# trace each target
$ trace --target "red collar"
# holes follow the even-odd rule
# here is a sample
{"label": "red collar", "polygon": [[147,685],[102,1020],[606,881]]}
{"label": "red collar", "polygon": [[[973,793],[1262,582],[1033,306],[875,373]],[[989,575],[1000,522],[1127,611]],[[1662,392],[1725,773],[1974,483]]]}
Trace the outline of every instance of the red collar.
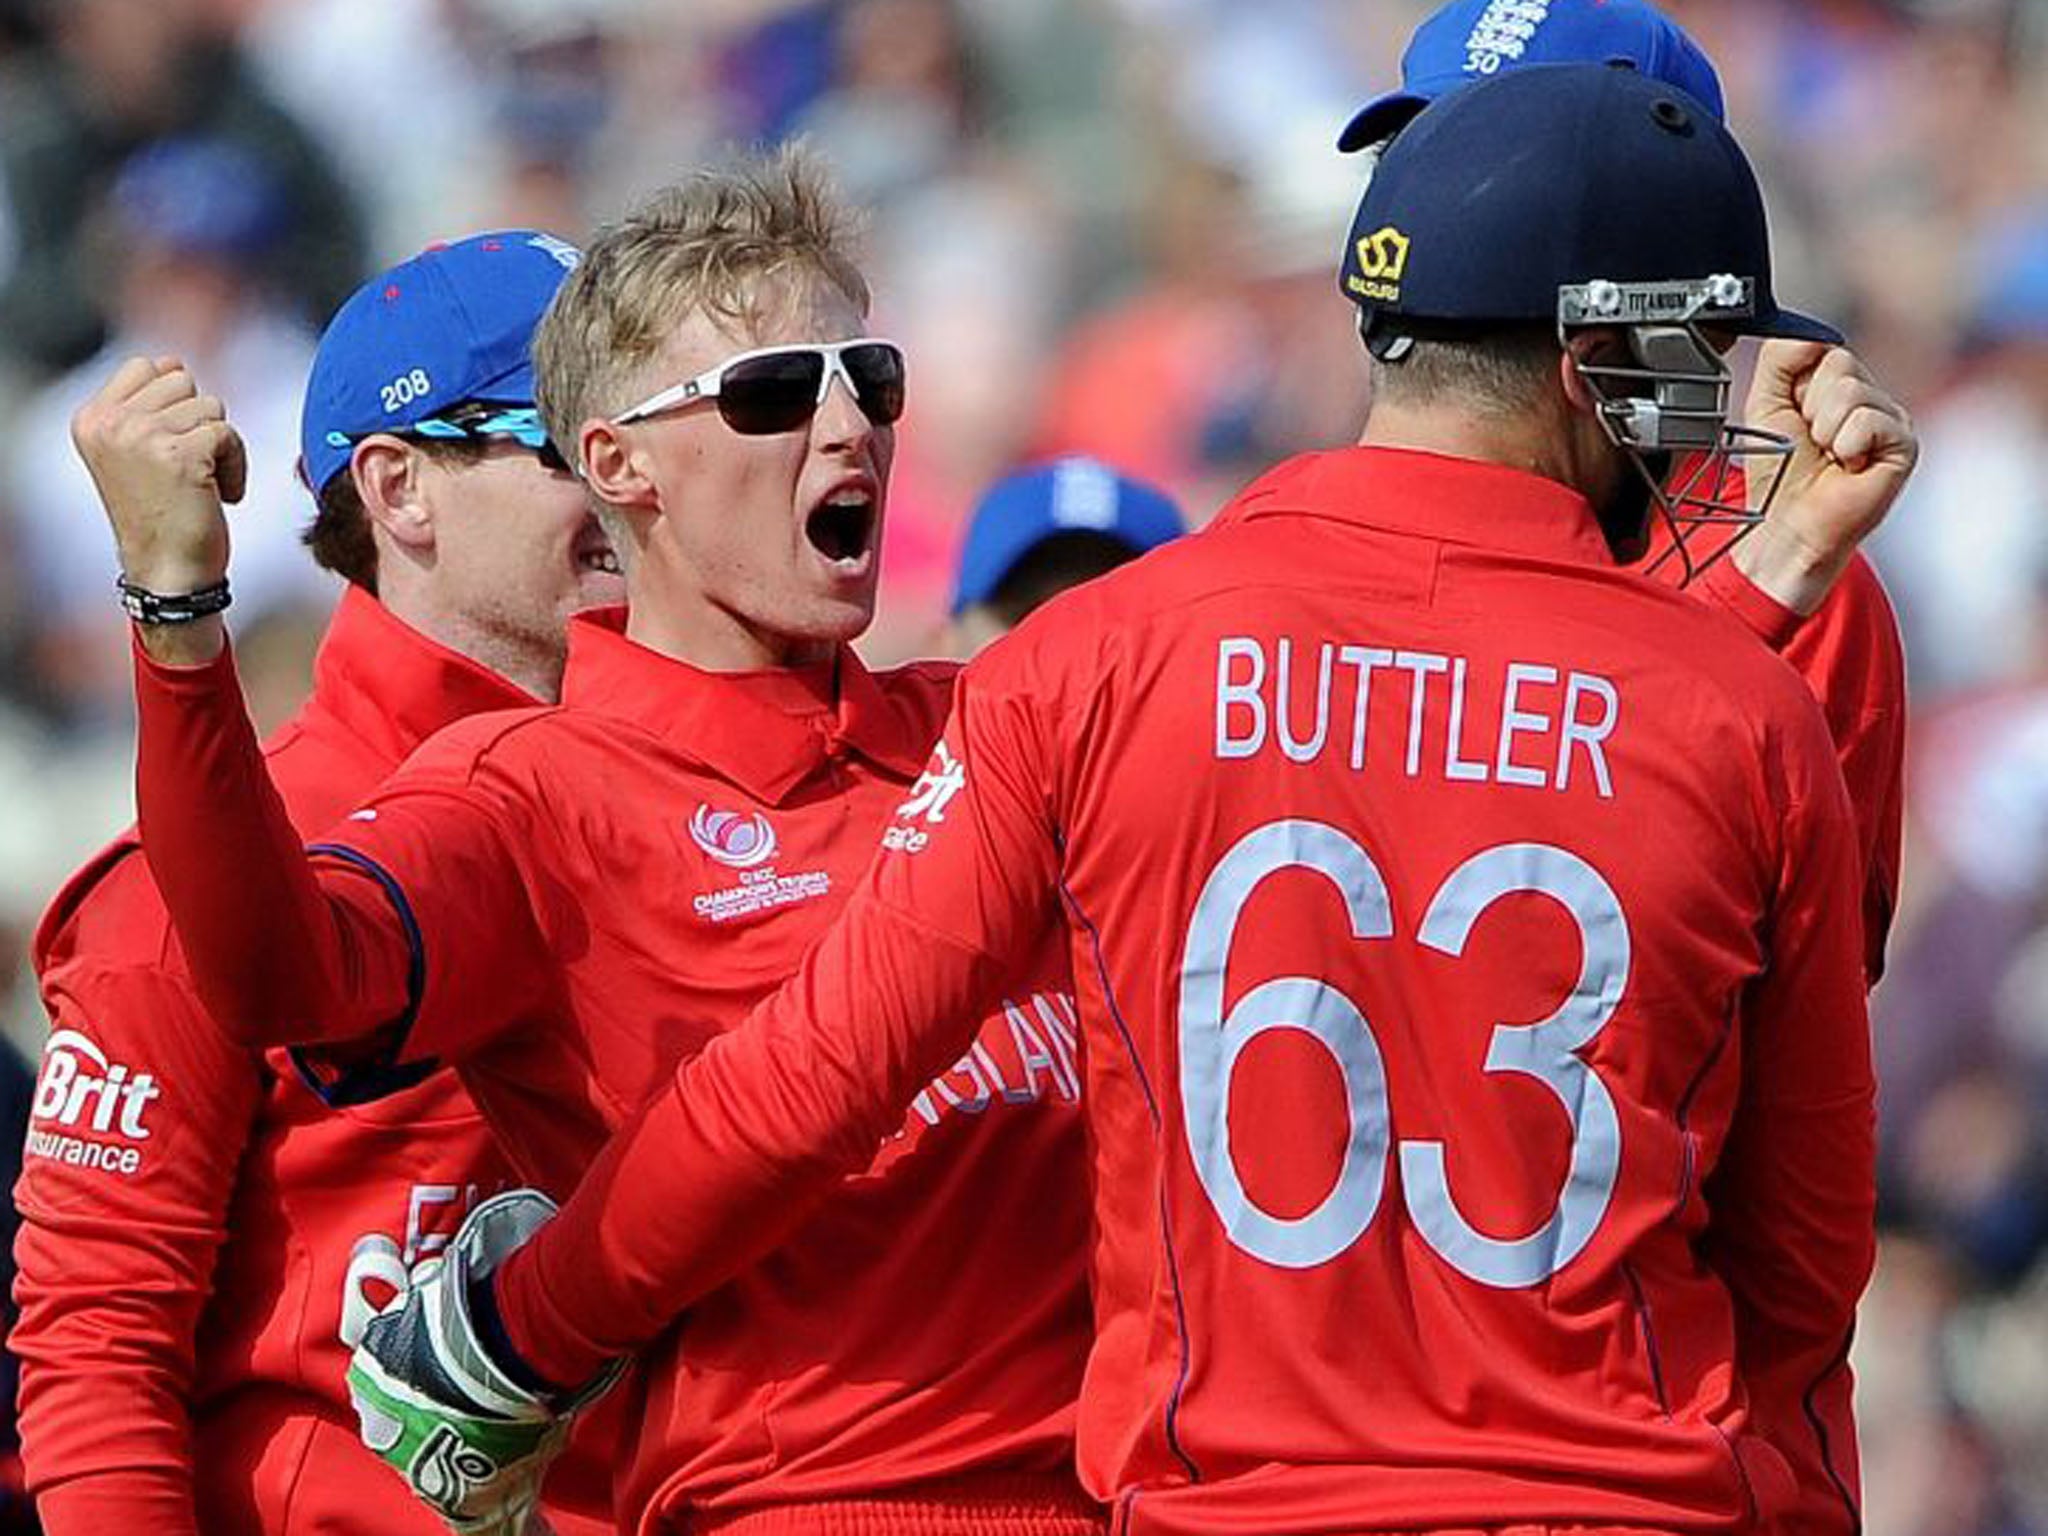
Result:
{"label": "red collar", "polygon": [[1278,515],[1319,517],[1399,533],[1542,558],[1612,566],[1616,563],[1587,500],[1558,482],[1499,465],[1401,449],[1357,447],[1300,456],[1281,465],[1245,489],[1219,521]]}
{"label": "red collar", "polygon": [[563,703],[633,721],[744,789],[764,804],[777,804],[831,758],[853,753],[904,778],[915,777],[926,765],[931,743],[909,725],[850,647],[841,646],[831,662],[812,667],[725,673],[709,672],[636,643],[624,635],[624,607],[579,614],[571,623]]}
{"label": "red collar", "polygon": [[533,706],[537,701],[525,691],[483,665],[443,645],[399,619],[367,592],[353,585],[346,588],[314,662],[314,688],[309,707],[329,713],[346,730],[395,764],[443,726],[474,713]]}

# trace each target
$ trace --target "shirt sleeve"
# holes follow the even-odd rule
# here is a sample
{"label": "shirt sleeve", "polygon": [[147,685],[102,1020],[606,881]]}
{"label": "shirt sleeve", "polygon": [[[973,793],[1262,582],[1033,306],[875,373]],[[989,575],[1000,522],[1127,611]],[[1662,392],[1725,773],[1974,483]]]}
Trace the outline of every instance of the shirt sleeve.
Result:
{"label": "shirt sleeve", "polygon": [[1899,886],[1906,720],[1906,684],[1904,654],[1896,617],[1875,568],[1859,553],[1815,613],[1802,618],[1751,583],[1730,559],[1717,562],[1691,590],[1737,617],[1796,670],[1823,711],[1854,812],[1860,856],[1865,969],[1868,985],[1879,980]]}
{"label": "shirt sleeve", "polygon": [[201,669],[161,667],[137,648],[139,824],[147,860],[172,918],[195,991],[215,1025],[243,1045],[358,1042],[349,1070],[373,1076],[399,1061],[470,1051],[518,1014],[552,974],[520,866],[483,792],[469,785],[466,737],[436,756],[431,745],[382,791],[376,803],[303,848],[267,772],[240,696],[230,653]]}
{"label": "shirt sleeve", "polygon": [[242,1149],[262,1091],[258,1065],[211,1030],[187,987],[143,967],[70,967],[44,981],[54,1029],[40,1075],[16,1199],[21,1221],[15,1245],[17,1318],[8,1343],[22,1365],[19,1410],[25,1473],[48,1536],[92,1536],[130,1530],[197,1536],[191,1461],[195,1340],[225,1229]]}
{"label": "shirt sleeve", "polygon": [[1866,980],[1873,987],[1882,975],[1887,941],[1899,894],[1907,720],[1907,684],[1903,646],[1895,613],[1874,567],[1859,555],[1820,610],[1794,632],[1782,653],[1808,683],[1826,718],[1855,815],[1864,875],[1863,912]]}
{"label": "shirt sleeve", "polygon": [[788,983],[692,1061],[612,1140],[558,1217],[504,1267],[495,1291],[503,1342],[540,1378],[566,1387],[659,1335],[689,1303],[773,1249],[837,1179],[865,1165],[900,1124],[917,1092],[966,1049],[1020,956],[1035,955],[1055,920],[1058,858],[1039,721],[1031,701],[970,667],[932,761],[882,833],[881,851],[845,911]]}
{"label": "shirt sleeve", "polygon": [[1856,845],[1852,817],[1817,721],[1808,737],[1787,739],[1769,778],[1785,799],[1771,809],[1783,831],[1775,904],[1766,921],[1767,967],[1742,1001],[1740,1096],[1723,1153],[1706,1191],[1710,1216],[1704,1243],[1706,1258],[1731,1289],[1736,1309],[1738,1367],[1748,1391],[1755,1425],[1792,1463],[1800,1500],[1788,1530],[1849,1533],[1859,1528],[1857,1467],[1847,1354],[1857,1306],[1875,1255],[1875,1088],[1863,977],[1855,926],[1842,921],[1841,893],[1857,885]]}

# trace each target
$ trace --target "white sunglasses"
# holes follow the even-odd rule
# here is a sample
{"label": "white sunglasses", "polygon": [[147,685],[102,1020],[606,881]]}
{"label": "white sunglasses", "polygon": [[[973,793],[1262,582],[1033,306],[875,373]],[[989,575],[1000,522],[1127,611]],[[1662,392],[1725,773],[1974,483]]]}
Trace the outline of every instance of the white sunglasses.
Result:
{"label": "white sunglasses", "polygon": [[904,354],[893,341],[869,337],[840,342],[780,345],[744,351],[693,378],[661,390],[612,418],[618,424],[627,424],[703,400],[714,400],[725,423],[742,435],[769,435],[791,431],[805,424],[823,404],[835,378],[842,380],[864,414],[876,425],[888,425],[900,418],[904,405]]}

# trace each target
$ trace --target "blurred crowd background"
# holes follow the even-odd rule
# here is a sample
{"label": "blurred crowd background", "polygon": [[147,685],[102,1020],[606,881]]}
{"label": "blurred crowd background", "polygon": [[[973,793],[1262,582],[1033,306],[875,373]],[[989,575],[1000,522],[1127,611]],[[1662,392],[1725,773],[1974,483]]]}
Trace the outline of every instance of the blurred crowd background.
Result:
{"label": "blurred crowd background", "polygon": [[[913,371],[885,542],[884,611],[865,649],[882,662],[929,648],[967,509],[991,479],[1033,457],[1083,450],[1171,489],[1198,523],[1257,470],[1289,452],[1350,441],[1364,408],[1363,362],[1332,274],[1360,174],[1331,144],[1349,110],[1393,83],[1419,0],[0,0],[0,984],[7,1034],[32,1057],[45,1027],[24,962],[27,933],[62,875],[128,817],[131,759],[125,630],[111,597],[112,545],[66,436],[68,414],[127,353],[178,353],[225,400],[253,450],[251,492],[235,518],[236,640],[258,715],[274,721],[296,704],[332,589],[296,546],[311,503],[293,477],[298,403],[316,329],[359,277],[436,239],[516,223],[576,237],[644,192],[737,144],[807,134],[871,215],[878,330],[906,344]],[[1780,257],[1779,292],[1842,323],[1923,425],[1923,471],[1874,550],[1904,620],[1915,696],[1907,895],[1875,1013],[1884,1084],[1884,1256],[1858,1341],[1871,1536],[2009,1536],[2048,1531],[2048,531],[2048,0],[1669,0],[1723,71],[1733,123],[1764,174]]]}

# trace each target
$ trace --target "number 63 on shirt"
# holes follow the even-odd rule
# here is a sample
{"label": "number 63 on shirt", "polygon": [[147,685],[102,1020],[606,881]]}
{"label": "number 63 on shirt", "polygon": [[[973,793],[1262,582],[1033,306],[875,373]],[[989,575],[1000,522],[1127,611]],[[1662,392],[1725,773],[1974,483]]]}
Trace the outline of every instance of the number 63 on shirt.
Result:
{"label": "number 63 on shirt", "polygon": [[[1504,1289],[1539,1285],[1572,1261],[1593,1237],[1612,1199],[1621,1153],[1620,1124],[1612,1095],[1596,1071],[1576,1054],[1601,1032],[1619,1005],[1629,977],[1630,929],[1619,898],[1599,872],[1573,853],[1542,843],[1501,843],[1469,857],[1437,887],[1412,941],[1456,958],[1483,914],[1506,895],[1534,892],[1555,899],[1577,927],[1584,957],[1577,984],[1554,1013],[1537,1023],[1495,1025],[1482,1070],[1533,1078],[1553,1093],[1572,1127],[1569,1164],[1552,1211],[1522,1237],[1501,1238],[1482,1232],[1463,1213],[1447,1172],[1443,1140],[1398,1138],[1400,1118],[1374,1027],[1355,1000],[1328,979],[1287,975],[1260,982],[1225,1010],[1225,981],[1231,944],[1252,894],[1267,877],[1293,868],[1319,875],[1338,891],[1356,940],[1400,942],[1383,873],[1368,852],[1346,832],[1315,820],[1275,820],[1246,834],[1219,861],[1203,885],[1188,930],[1177,995],[1181,1098],[1189,1147],[1203,1189],[1235,1246],[1270,1265],[1291,1269],[1315,1268],[1345,1253],[1381,1215],[1389,1154],[1398,1146],[1407,1219],[1441,1260],[1476,1282]],[[1271,1030],[1298,1030],[1322,1044],[1341,1071],[1350,1126],[1335,1184],[1314,1208],[1297,1217],[1274,1216],[1247,1192],[1232,1149],[1229,1112],[1232,1076],[1248,1045]]]}

